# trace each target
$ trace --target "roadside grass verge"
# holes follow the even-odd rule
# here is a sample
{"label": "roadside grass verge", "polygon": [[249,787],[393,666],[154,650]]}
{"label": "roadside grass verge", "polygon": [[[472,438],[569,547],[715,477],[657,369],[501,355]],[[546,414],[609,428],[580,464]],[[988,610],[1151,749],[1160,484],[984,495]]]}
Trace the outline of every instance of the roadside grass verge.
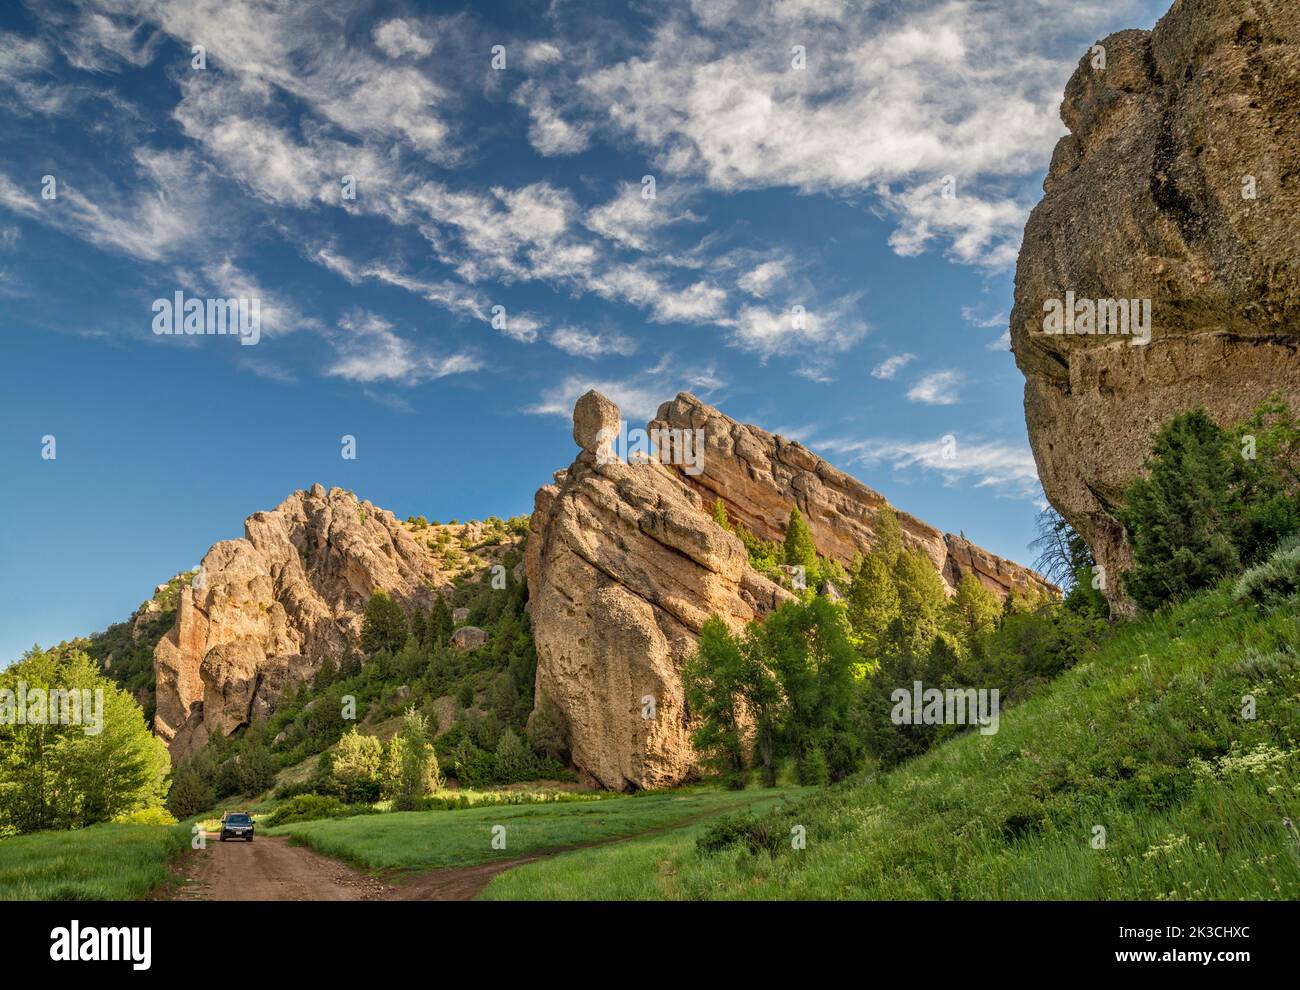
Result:
{"label": "roadside grass verge", "polygon": [[[418,870],[479,864],[496,859],[510,859],[536,852],[630,836],[740,809],[762,796],[775,796],[782,792],[730,791],[699,788],[665,792],[652,792],[587,801],[481,807],[455,811],[403,812],[292,823],[266,830],[269,835],[287,835],[323,855],[339,858],[371,871]],[[493,849],[493,837],[504,837],[505,849]]]}
{"label": "roadside grass verge", "polygon": [[36,833],[0,839],[0,900],[135,900],[147,897],[153,889],[169,881],[168,862],[188,846],[188,826],[101,824],[73,831]]}

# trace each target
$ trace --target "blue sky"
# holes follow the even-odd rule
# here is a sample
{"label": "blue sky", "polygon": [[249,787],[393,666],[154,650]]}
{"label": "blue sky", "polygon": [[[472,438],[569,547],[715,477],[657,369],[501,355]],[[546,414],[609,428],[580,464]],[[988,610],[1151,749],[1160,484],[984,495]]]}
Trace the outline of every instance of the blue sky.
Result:
{"label": "blue sky", "polygon": [[[0,517],[0,660],[122,619],[162,581],[196,563],[214,541],[241,535],[243,517],[315,482],[346,487],[397,513],[445,520],[531,512],[533,491],[574,457],[568,414],[582,390],[601,387],[636,425],[680,390],[691,390],[735,417],[799,439],[922,519],[1024,562],[1040,492],[1024,434],[1021,380],[1005,342],[1017,242],[1059,135],[1059,95],[1080,54],[1111,30],[1152,25],[1165,0],[843,3],[826,0],[701,0],[691,3],[397,4],[116,1],[5,5],[0,20],[0,319],[6,345],[0,443],[7,474]],[[152,304],[175,294],[260,300],[261,338],[155,335]],[[342,435],[356,437],[356,460],[340,457]],[[55,436],[57,457],[41,458],[44,436]],[[944,436],[956,438],[956,457],[941,457]]]}

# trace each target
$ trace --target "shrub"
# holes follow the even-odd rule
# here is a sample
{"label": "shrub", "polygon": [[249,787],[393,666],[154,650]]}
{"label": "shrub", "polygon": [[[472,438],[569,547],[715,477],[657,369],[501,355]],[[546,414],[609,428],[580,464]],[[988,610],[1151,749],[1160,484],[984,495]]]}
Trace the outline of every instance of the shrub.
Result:
{"label": "shrub", "polygon": [[779,849],[786,834],[781,829],[781,823],[772,815],[760,819],[749,815],[725,816],[710,825],[696,840],[696,851],[703,856],[712,855],[741,844],[751,855],[763,851],[774,853]]}
{"label": "shrub", "polygon": [[349,807],[335,797],[312,794],[303,794],[290,799],[276,808],[259,823],[269,828],[289,823],[345,816],[359,814],[358,809]]}
{"label": "shrub", "polygon": [[166,809],[159,807],[151,807],[120,814],[112,820],[119,824],[158,825],[177,825],[177,818]]}
{"label": "shrub", "polygon": [[1263,607],[1272,607],[1300,593],[1300,540],[1294,537],[1285,541],[1263,562],[1247,570],[1235,583],[1233,593],[1236,600],[1240,602],[1249,601]]}
{"label": "shrub", "polygon": [[383,745],[377,737],[360,734],[354,725],[341,739],[332,757],[332,774],[347,801],[375,801],[379,794],[379,779],[383,756]]}

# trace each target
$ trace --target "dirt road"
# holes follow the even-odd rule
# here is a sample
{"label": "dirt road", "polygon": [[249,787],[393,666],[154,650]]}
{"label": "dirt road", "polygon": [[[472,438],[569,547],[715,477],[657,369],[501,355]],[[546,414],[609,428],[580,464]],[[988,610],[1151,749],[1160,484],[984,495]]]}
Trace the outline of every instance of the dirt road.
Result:
{"label": "dirt road", "polygon": [[329,901],[352,900],[447,901],[471,900],[484,890],[496,875],[518,866],[566,852],[618,843],[683,827],[711,815],[705,814],[631,835],[609,837],[591,842],[550,848],[528,855],[469,866],[393,874],[382,880],[315,853],[304,846],[291,845],[287,837],[260,836],[250,843],[241,841],[219,842],[217,833],[206,833],[207,848],[193,853],[184,863],[184,882],[171,897],[177,900],[318,900]]}
{"label": "dirt road", "polygon": [[252,842],[234,841],[220,842],[217,833],[206,833],[206,849],[194,851],[183,865],[184,880],[171,897],[181,901],[204,900],[219,901],[470,900],[483,890],[496,874],[547,855],[539,854],[469,866],[428,871],[404,876],[397,882],[387,882],[320,855],[303,846],[291,845],[286,837],[259,836]]}
{"label": "dirt road", "polygon": [[207,848],[195,851],[185,862],[185,881],[175,895],[177,900],[268,900],[291,901],[322,900],[330,901],[383,899],[389,889],[388,885],[336,861],[319,856],[303,846],[292,846],[286,838],[261,836],[252,842],[236,841],[219,842],[216,833],[206,833]]}

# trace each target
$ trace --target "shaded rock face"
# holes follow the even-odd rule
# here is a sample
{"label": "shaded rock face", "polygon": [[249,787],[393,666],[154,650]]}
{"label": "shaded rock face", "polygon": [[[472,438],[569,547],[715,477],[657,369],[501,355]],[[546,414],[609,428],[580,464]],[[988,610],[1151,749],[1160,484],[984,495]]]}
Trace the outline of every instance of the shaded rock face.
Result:
{"label": "shaded rock face", "polygon": [[[589,781],[619,790],[674,785],[690,777],[695,763],[679,671],[694,650],[702,624],[715,613],[736,632],[792,596],[752,569],[741,541],[712,519],[713,498],[722,496],[733,516],[764,537],[782,538],[792,502],[803,508],[822,553],[849,563],[873,542],[872,519],[886,501],[800,446],[734,421],[685,392],[663,406],[650,428],[705,429],[706,445],[702,473],[692,475],[654,459],[629,465],[602,453],[602,430],[618,421],[618,409],[602,396],[588,392],[575,409],[575,436],[586,444],[573,465],[537,492],[525,559],[537,656],[536,705],[553,702],[567,721],[572,762]],[[994,590],[1048,585],[1032,573],[900,513],[906,540],[926,550],[951,583],[971,569]]]}
{"label": "shaded rock face", "polygon": [[[721,497],[730,516],[765,540],[783,540],[792,505],[797,505],[809,524],[819,553],[849,567],[859,553],[875,548],[875,517],[888,504],[884,497],[825,461],[801,444],[736,421],[686,392],[661,405],[649,430],[702,429],[706,444],[701,472],[692,475],[682,467],[675,468],[681,481],[701,494],[709,508]],[[905,546],[925,551],[952,591],[965,573],[974,572],[985,587],[1004,598],[1011,590],[1055,592],[1059,590],[1031,570],[981,549],[958,535],[947,534],[896,508]]]}
{"label": "shaded rock face", "polygon": [[750,568],[743,544],[714,523],[698,493],[682,483],[675,472],[655,462],[628,464],[597,456],[600,428],[617,409],[603,396],[578,402],[603,413],[574,429],[587,445],[570,468],[537,492],[525,560],[537,657],[536,703],[554,702],[567,721],[572,762],[588,780],[618,790],[674,785],[689,777],[694,762],[680,673],[704,622],[715,613],[737,630],[791,596]]}
{"label": "shaded rock face", "polygon": [[[1013,352],[1026,378],[1025,407],[1030,440],[1048,499],[1085,538],[1108,575],[1106,592],[1120,613],[1132,610],[1115,576],[1131,565],[1131,554],[1115,514],[1128,484],[1141,470],[1155,434],[1175,413],[1202,405],[1222,425],[1245,418],[1275,389],[1295,404],[1300,394],[1300,232],[1300,20],[1294,0],[1180,0],[1152,31],[1125,31],[1104,39],[1104,70],[1085,55],[1067,87],[1060,115],[1071,132],[1056,146],[1042,201],[1030,216],[1019,258],[1011,330]],[[1150,343],[1133,346],[1133,336],[1048,334],[1044,329],[1045,303],[1068,292],[1087,299],[1151,299]]]}
{"label": "shaded rock face", "polygon": [[273,511],[255,513],[245,521],[245,537],[218,543],[209,550],[190,586],[181,590],[175,626],[158,643],[154,656],[157,696],[156,733],[169,745],[173,761],[182,760],[204,744],[213,733],[230,734],[256,718],[269,715],[287,688],[314,675],[327,656],[338,658],[358,649],[363,612],[373,590],[382,588],[407,605],[431,606],[436,591],[446,583],[428,547],[413,537],[393,515],[338,488],[327,491],[319,486],[294,493]]}

